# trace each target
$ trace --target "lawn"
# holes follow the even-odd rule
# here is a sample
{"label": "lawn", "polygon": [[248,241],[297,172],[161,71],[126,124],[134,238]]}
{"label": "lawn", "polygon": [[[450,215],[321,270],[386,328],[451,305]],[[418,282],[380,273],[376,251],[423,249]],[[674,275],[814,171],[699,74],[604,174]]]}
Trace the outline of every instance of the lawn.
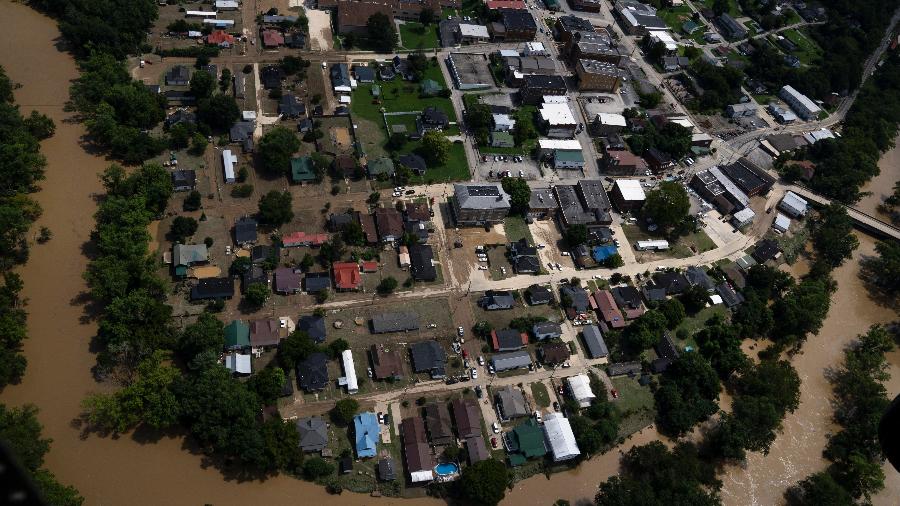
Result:
{"label": "lawn", "polygon": [[[448,160],[443,165],[437,166],[433,166],[429,165],[424,176],[413,176],[409,184],[417,184],[436,183],[454,181],[462,181],[470,179],[470,173],[463,143],[454,143],[451,146]],[[420,141],[411,141],[398,151],[398,154],[406,154],[419,150],[421,143]]]}
{"label": "lawn", "polygon": [[781,32],[782,35],[800,48],[793,53],[803,64],[808,65],[815,61],[821,60],[822,56],[822,51],[820,47],[804,33],[797,29],[792,29]]}
{"label": "lawn", "polygon": [[[677,243],[670,243],[670,249],[663,251],[657,251],[651,253],[662,257],[675,258],[685,258],[716,248],[715,244],[706,233],[701,230],[700,231],[679,237]],[[622,226],[624,232],[629,243],[633,246],[635,242],[645,240],[660,239],[662,236],[650,233],[636,225],[626,225]],[[646,252],[635,252],[638,254]]]}
{"label": "lawn", "polygon": [[680,6],[658,10],[657,15],[664,20],[674,33],[682,33],[681,26],[683,23],[691,18],[692,11],[688,5],[682,5]]}
{"label": "lawn", "polygon": [[625,437],[651,424],[655,416],[654,397],[649,387],[640,385],[637,380],[625,376],[610,379],[620,397],[612,402],[620,416],[619,437]]}
{"label": "lawn", "polygon": [[[680,330],[684,330],[691,336],[704,327],[707,320],[715,315],[725,316],[728,312],[726,306],[719,304],[700,310],[696,315],[685,318],[676,329],[674,334],[677,334]],[[697,345],[692,337],[682,342],[680,341],[677,343],[684,346],[692,346],[696,349]]]}
{"label": "lawn", "polygon": [[400,25],[400,35],[402,47],[409,49],[426,49],[440,46],[438,39],[437,25],[433,24],[426,26],[416,22],[405,22]]}
{"label": "lawn", "polygon": [[518,299],[515,306],[511,309],[507,310],[486,311],[477,305],[477,301],[483,296],[483,292],[470,295],[470,300],[472,304],[473,320],[477,322],[482,321],[486,321],[495,329],[500,329],[507,328],[510,321],[517,318],[524,317],[543,317],[550,321],[554,321],[558,322],[562,319],[560,311],[548,305],[529,306],[523,300],[521,296]]}
{"label": "lawn", "polygon": [[[728,0],[728,13],[734,18],[741,17],[742,13],[739,7],[737,0]],[[714,4],[715,4],[715,0],[703,0],[702,4],[705,8],[712,9]]]}
{"label": "lawn", "polygon": [[[398,78],[391,81],[380,81],[376,84],[381,88],[381,99],[374,99],[371,92],[372,84],[362,84],[355,89],[352,95],[351,110],[353,114],[383,124],[381,112],[421,112],[425,107],[432,106],[443,110],[448,116],[451,122],[457,121],[453,105],[449,98],[439,97],[420,97],[420,84],[409,82]],[[447,86],[437,62],[430,62],[429,66],[424,75],[424,79],[432,79],[445,89]]]}
{"label": "lawn", "polygon": [[541,382],[535,382],[531,384],[532,396],[539,407],[545,408],[550,406],[551,402],[550,396],[548,391],[545,385]]}
{"label": "lawn", "polygon": [[521,216],[508,216],[504,222],[504,228],[507,238],[510,243],[518,241],[523,238],[528,242],[533,244],[534,241],[527,224]]}
{"label": "lawn", "polygon": [[771,102],[777,98],[773,95],[769,94],[762,94],[760,95],[753,95],[754,100],[760,105],[767,106]]}
{"label": "lawn", "polygon": [[[535,148],[537,144],[537,135],[533,138],[527,139],[522,145],[513,147],[493,147],[489,145],[482,146],[478,146],[479,152],[486,154],[515,155],[529,155]],[[534,106],[526,105],[518,108],[515,112],[515,119],[517,125],[527,123],[532,125],[532,131],[537,132],[537,127],[534,123],[534,118],[537,113],[537,108]]]}

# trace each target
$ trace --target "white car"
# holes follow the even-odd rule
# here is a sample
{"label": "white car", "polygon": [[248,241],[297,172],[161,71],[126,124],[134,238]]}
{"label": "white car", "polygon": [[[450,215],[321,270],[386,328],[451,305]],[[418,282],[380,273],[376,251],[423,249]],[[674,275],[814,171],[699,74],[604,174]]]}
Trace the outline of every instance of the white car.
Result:
{"label": "white car", "polygon": [[478,268],[478,270],[485,271],[489,270],[487,266],[479,265]]}
{"label": "white car", "polygon": [[471,375],[472,380],[477,379],[478,376],[476,368],[475,369],[474,367],[470,369]]}
{"label": "white car", "polygon": [[548,262],[548,268],[551,270],[555,268],[554,263],[552,262]]}
{"label": "white car", "polygon": [[520,178],[523,178],[524,176],[524,171],[520,170],[519,170],[518,174]]}
{"label": "white car", "polygon": [[495,374],[495,370],[493,365],[489,364],[488,367],[488,371],[491,375]]}
{"label": "white car", "polygon": [[500,426],[498,422],[494,422],[492,425],[492,430],[495,434],[499,434],[500,432]]}
{"label": "white car", "polygon": [[396,187],[394,188],[394,192],[403,192],[405,189],[405,187],[401,186],[400,187]]}
{"label": "white car", "polygon": [[402,192],[393,192],[392,195],[392,197],[402,197]]}
{"label": "white car", "polygon": [[566,251],[564,251],[560,253],[562,254],[560,255],[565,256],[570,256],[570,253]]}
{"label": "white car", "polygon": [[506,270],[504,266],[501,266],[501,273],[502,275],[506,275]]}
{"label": "white car", "polygon": [[543,422],[542,417],[542,416],[539,410],[535,410],[533,414],[534,417],[536,422],[541,423]]}
{"label": "white car", "polygon": [[457,333],[460,337],[464,335],[464,328],[461,326],[460,325],[457,329]]}
{"label": "white car", "polygon": [[555,265],[557,269],[557,270],[561,271],[562,270],[561,263],[560,265],[557,261],[557,263],[555,263]]}
{"label": "white car", "polygon": [[485,365],[485,361],[483,356],[479,356],[478,359],[478,361],[479,365],[483,366]]}

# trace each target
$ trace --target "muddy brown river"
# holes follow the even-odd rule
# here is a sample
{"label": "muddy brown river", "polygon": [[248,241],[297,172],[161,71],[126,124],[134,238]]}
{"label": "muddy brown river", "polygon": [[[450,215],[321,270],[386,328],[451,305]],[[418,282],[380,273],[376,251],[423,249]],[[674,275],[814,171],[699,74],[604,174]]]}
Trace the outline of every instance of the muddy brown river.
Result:
{"label": "muddy brown river", "polygon": [[[5,389],[1,399],[9,404],[35,403],[40,409],[40,419],[53,443],[45,464],[63,483],[75,485],[86,498],[86,505],[315,504],[318,500],[333,505],[384,504],[444,504],[434,500],[377,499],[348,493],[331,497],[319,486],[281,476],[261,482],[230,482],[212,467],[204,467],[201,457],[187,451],[183,437],[173,437],[147,443],[126,435],[120,439],[82,438],[72,422],[79,413],[79,403],[89,392],[104,389],[89,374],[94,361],[88,345],[96,324],[82,321],[83,311],[77,300],[86,288],[81,276],[87,262],[80,250],[90,235],[95,207],[91,195],[101,190],[97,175],[109,162],[85,152],[79,144],[85,129],[62,110],[70,80],[76,76],[74,60],[57,49],[59,34],[53,21],[22,5],[0,0],[0,62],[14,81],[23,85],[14,93],[25,114],[34,109],[53,117],[57,125],[56,135],[42,144],[48,161],[47,178],[36,198],[45,209],[40,224],[51,227],[54,239],[33,249],[30,262],[21,269],[29,304],[29,337],[24,346],[30,364],[22,384]],[[803,404],[799,413],[785,422],[785,431],[768,457],[753,456],[745,470],[735,468],[726,478],[725,499],[728,504],[772,504],[786,485],[824,465],[819,456],[828,419],[828,388],[821,376],[822,369],[838,360],[841,344],[871,323],[890,319],[892,314],[870,303],[855,276],[856,268],[848,265],[836,274],[840,284],[835,306],[820,337],[813,338],[796,364],[804,379]],[[598,484],[617,470],[618,449],[583,464],[579,469],[548,478],[538,476],[517,484],[504,503],[548,505],[560,497],[575,502],[593,497]],[[900,481],[894,471],[888,471],[889,490],[879,497],[885,505],[889,492],[900,496]],[[652,441],[656,433],[645,429],[624,446]],[[895,366],[891,392],[900,391],[900,371]],[[864,251],[871,251],[872,242],[862,237]]]}

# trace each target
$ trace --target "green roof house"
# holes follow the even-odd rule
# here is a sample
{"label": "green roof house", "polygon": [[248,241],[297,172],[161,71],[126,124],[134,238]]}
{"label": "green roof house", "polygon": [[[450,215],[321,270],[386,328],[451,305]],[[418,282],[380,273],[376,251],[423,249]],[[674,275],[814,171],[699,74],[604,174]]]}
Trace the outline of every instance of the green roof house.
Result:
{"label": "green roof house", "polygon": [[234,320],[224,327],[225,343],[226,350],[242,349],[250,347],[250,332],[249,325],[240,320]]}
{"label": "green roof house", "polygon": [[540,426],[534,419],[530,419],[514,428],[507,436],[510,456],[510,462],[513,466],[520,465],[527,459],[542,457],[548,452],[545,445],[543,431]]}
{"label": "green roof house", "polygon": [[498,131],[496,132],[491,132],[490,137],[492,147],[514,147],[515,143],[513,135],[508,132],[504,131]]}
{"label": "green roof house", "polygon": [[390,158],[382,157],[368,162],[367,168],[369,177],[374,179],[375,178],[382,174],[386,175],[388,177],[393,177],[395,173],[395,167],[393,162]]}
{"label": "green roof house", "polygon": [[311,182],[315,181],[317,179],[315,171],[313,166],[313,162],[309,156],[302,156],[304,157],[292,158],[291,161],[291,173],[292,181],[296,183]]}
{"label": "green roof house", "polygon": [[422,82],[421,87],[421,93],[426,96],[435,96],[439,94],[443,89],[435,80],[427,79]]}
{"label": "green roof house", "polygon": [[691,20],[686,20],[681,26],[682,31],[687,34],[690,35],[696,31],[701,28],[699,24]]}

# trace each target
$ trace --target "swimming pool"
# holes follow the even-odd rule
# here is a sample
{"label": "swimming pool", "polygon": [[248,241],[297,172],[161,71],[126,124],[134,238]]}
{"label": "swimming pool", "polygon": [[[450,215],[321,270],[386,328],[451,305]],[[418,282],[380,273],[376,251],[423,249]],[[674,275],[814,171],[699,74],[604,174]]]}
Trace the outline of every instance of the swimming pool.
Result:
{"label": "swimming pool", "polygon": [[459,469],[458,465],[454,463],[439,463],[435,468],[435,472],[440,476],[445,476],[454,474],[458,473]]}

